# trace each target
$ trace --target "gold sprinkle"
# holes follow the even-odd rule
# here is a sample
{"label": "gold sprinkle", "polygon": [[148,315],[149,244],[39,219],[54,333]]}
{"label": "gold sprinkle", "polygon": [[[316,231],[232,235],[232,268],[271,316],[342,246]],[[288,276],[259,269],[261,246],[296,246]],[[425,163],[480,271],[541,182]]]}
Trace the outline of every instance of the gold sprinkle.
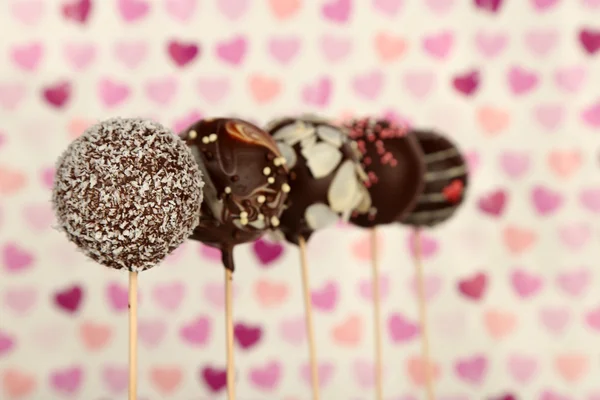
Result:
{"label": "gold sprinkle", "polygon": [[225,187],[224,191],[226,192],[224,193],[230,194],[232,192],[231,188],[227,186],[228,187]]}
{"label": "gold sprinkle", "polygon": [[257,198],[258,203],[262,203],[261,204],[265,202],[266,201],[266,197],[263,195],[259,195]]}
{"label": "gold sprinkle", "polygon": [[281,189],[284,193],[289,193],[291,189],[289,185],[287,183],[283,183]]}
{"label": "gold sprinkle", "polygon": [[202,142],[206,144],[208,144],[210,141],[208,136],[204,136],[203,138],[202,136]]}
{"label": "gold sprinkle", "polygon": [[275,227],[279,226],[280,222],[278,218],[276,216],[272,216],[271,219],[271,224],[274,228]]}
{"label": "gold sprinkle", "polygon": [[270,175],[271,171],[272,170],[268,167],[265,167],[263,170],[263,174],[267,176]]}
{"label": "gold sprinkle", "polygon": [[248,217],[248,213],[246,211],[242,211],[240,214],[240,218],[243,219],[247,219]]}
{"label": "gold sprinkle", "polygon": [[213,134],[210,134],[209,137],[208,136],[210,142],[214,142],[217,141],[217,136],[214,132]]}
{"label": "gold sprinkle", "polygon": [[259,213],[257,216],[258,220],[262,220],[260,221],[264,220],[265,217],[264,216],[262,213]]}
{"label": "gold sprinkle", "polygon": [[268,183],[273,184],[275,182],[275,178],[273,177],[269,177],[268,179]]}
{"label": "gold sprinkle", "polygon": [[240,223],[243,225],[247,225],[249,223],[248,219],[240,219]]}
{"label": "gold sprinkle", "polygon": [[282,163],[279,157],[278,157],[274,159],[273,162],[275,166],[279,166],[283,164]]}
{"label": "gold sprinkle", "polygon": [[188,135],[189,138],[191,139],[195,139],[197,136],[197,132],[195,130],[191,130]]}

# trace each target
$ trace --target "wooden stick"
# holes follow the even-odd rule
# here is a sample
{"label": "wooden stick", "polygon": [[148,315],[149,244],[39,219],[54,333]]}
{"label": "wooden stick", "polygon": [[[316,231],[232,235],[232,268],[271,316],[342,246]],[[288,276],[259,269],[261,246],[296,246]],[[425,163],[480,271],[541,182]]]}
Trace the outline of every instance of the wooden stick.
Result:
{"label": "wooden stick", "polygon": [[226,335],[227,372],[227,386],[228,400],[236,400],[235,375],[234,350],[234,340],[232,296],[232,271],[226,268],[225,269],[225,289]]}
{"label": "wooden stick", "polygon": [[422,256],[420,228],[415,228],[414,237],[414,260],[416,272],[417,284],[417,298],[421,335],[421,348],[422,358],[425,365],[425,387],[428,400],[435,400],[434,382],[430,372],[430,354],[429,339],[427,319],[427,310],[426,303],[425,286],[423,274]]}
{"label": "wooden stick", "polygon": [[138,273],[131,271],[129,273],[129,331],[129,391],[128,400],[137,400],[137,320],[137,301],[138,297],[137,288],[137,281]]}
{"label": "wooden stick", "polygon": [[380,295],[379,281],[380,281],[378,249],[377,236],[377,232],[376,228],[371,228],[371,247],[372,269],[372,286],[373,306],[374,310],[373,315],[374,342],[375,360],[375,380],[376,400],[383,400],[382,372],[382,355],[381,332],[381,318]]}
{"label": "wooden stick", "polygon": [[305,311],[305,322],[308,340],[309,350],[309,356],[311,376],[312,394],[313,400],[319,400],[319,386],[318,365],[317,361],[312,312],[312,302],[309,283],[307,259],[306,254],[306,243],[303,237],[299,237],[299,243],[302,281]]}

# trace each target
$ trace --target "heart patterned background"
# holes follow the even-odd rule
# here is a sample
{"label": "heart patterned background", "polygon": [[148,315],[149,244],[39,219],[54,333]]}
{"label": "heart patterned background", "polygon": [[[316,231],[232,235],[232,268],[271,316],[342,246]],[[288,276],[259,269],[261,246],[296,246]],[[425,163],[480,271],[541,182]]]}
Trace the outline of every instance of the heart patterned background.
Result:
{"label": "heart patterned background", "polygon": [[[341,119],[349,115],[383,114],[447,132],[466,152],[473,179],[466,204],[451,222],[425,233],[424,253],[436,382],[440,400],[479,400],[512,394],[523,400],[600,400],[600,276],[598,263],[600,238],[600,0],[67,0],[3,0],[0,4],[0,208],[0,399],[123,399],[127,388],[127,275],[89,262],[55,230],[49,199],[54,162],[61,150],[93,121],[115,115],[152,117],[179,131],[202,115],[238,115],[262,124],[278,115],[310,111]],[[223,271],[215,251],[190,241],[159,267],[140,275],[140,398],[190,400],[224,398],[224,364]],[[239,399],[309,399],[309,389],[298,249],[262,240],[236,249],[235,310]],[[370,269],[368,233],[341,225],[316,234],[308,246],[323,399],[373,399]],[[385,361],[384,387],[388,400],[422,400],[423,363],[420,358],[410,230],[395,225],[381,230],[383,333]]]}

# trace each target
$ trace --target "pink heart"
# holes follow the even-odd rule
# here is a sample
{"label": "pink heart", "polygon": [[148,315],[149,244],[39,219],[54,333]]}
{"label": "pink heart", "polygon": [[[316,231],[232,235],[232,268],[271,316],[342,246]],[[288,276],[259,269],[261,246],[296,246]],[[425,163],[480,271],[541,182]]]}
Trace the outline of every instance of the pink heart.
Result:
{"label": "pink heart", "polygon": [[280,334],[285,341],[295,346],[299,346],[304,342],[306,335],[305,321],[304,317],[300,316],[301,317],[296,317],[282,320],[279,327]]}
{"label": "pink heart", "polygon": [[600,307],[591,310],[587,313],[586,314],[585,319],[588,326],[595,330],[600,332]]}
{"label": "pink heart", "polygon": [[273,391],[277,387],[283,371],[283,367],[279,361],[271,361],[262,366],[251,367],[249,373],[249,379],[255,386],[263,390]]}
{"label": "pink heart", "polygon": [[467,164],[469,174],[475,174],[478,170],[480,165],[480,161],[481,161],[479,153],[475,151],[464,151],[463,155]]}
{"label": "pink heart", "polygon": [[270,53],[276,60],[285,65],[290,63],[294,58],[297,54],[301,46],[301,39],[298,37],[274,37],[269,40],[268,48]]}
{"label": "pink heart", "polygon": [[524,37],[524,41],[526,45],[533,55],[542,57],[547,55],[554,49],[559,38],[559,32],[554,29],[549,30],[532,30],[526,33]]}
{"label": "pink heart", "polygon": [[249,4],[249,0],[219,0],[217,3],[217,7],[222,14],[228,18],[232,20],[236,20],[245,15],[248,9]]}
{"label": "pink heart", "polygon": [[467,383],[474,385],[481,385],[485,379],[487,370],[487,358],[481,355],[477,355],[466,359],[458,360],[455,364],[454,368],[456,373],[459,378]]}
{"label": "pink heart", "polygon": [[[318,363],[317,369],[318,373],[319,386],[322,387],[326,386],[330,381],[333,375],[335,368],[334,364],[326,362]],[[300,376],[303,381],[307,384],[311,385],[311,374],[310,365],[305,363],[301,366],[300,371]]]}
{"label": "pink heart", "polygon": [[372,71],[362,74],[356,76],[353,80],[352,84],[355,91],[357,95],[367,100],[375,100],[380,94],[384,84],[385,77],[382,71],[376,70],[377,71]]}
{"label": "pink heart", "polygon": [[437,34],[423,37],[423,47],[426,52],[430,55],[438,59],[444,59],[448,57],[452,48],[454,41],[454,35],[452,31],[444,31]]}
{"label": "pink heart", "polygon": [[40,177],[43,187],[47,189],[52,189],[54,182],[55,171],[54,167],[47,167],[49,168],[44,168],[40,173]]}
{"label": "pink heart", "polygon": [[509,85],[514,95],[520,95],[525,94],[533,90],[537,86],[539,79],[535,72],[526,70],[523,68],[517,66],[511,68],[508,72],[507,76]]}
{"label": "pink heart", "polygon": [[50,204],[46,203],[36,204],[27,205],[22,209],[23,214],[23,218],[27,224],[29,228],[35,231],[40,232],[46,230],[51,227],[54,223],[55,219],[54,213]]}
{"label": "pink heart", "polygon": [[508,196],[506,191],[502,190],[497,190],[483,196],[479,199],[478,206],[480,210],[486,214],[490,215],[494,217],[500,217],[504,210],[507,200]]}
{"label": "pink heart", "polygon": [[586,124],[591,128],[597,129],[600,128],[600,100],[598,102],[589,106],[582,111],[581,117]]}
{"label": "pink heart", "polygon": [[325,35],[320,37],[320,46],[324,56],[327,61],[332,62],[340,61],[348,56],[352,48],[352,44],[349,38],[342,37],[338,36],[329,35]]}
{"label": "pink heart", "polygon": [[[180,133],[199,120],[204,116],[198,111],[192,111],[177,119],[173,122],[172,127],[175,133]],[[217,259],[220,260],[220,251],[216,250],[214,251],[218,252]],[[202,249],[207,246],[202,246],[201,249]]]}
{"label": "pink heart", "polygon": [[500,164],[503,170],[509,177],[514,179],[519,178],[528,171],[530,165],[530,161],[529,154],[525,152],[510,151],[506,151],[500,154]]}
{"label": "pink heart", "polygon": [[[439,245],[438,241],[434,238],[422,232],[419,234],[420,242],[421,255],[424,259],[428,259],[436,255],[439,249]],[[413,257],[415,256],[415,235],[412,231],[407,238],[407,245],[410,252]]]}
{"label": "pink heart", "polygon": [[563,225],[558,228],[558,234],[561,241],[566,246],[570,249],[574,251],[581,249],[588,242],[591,237],[592,231],[589,225],[585,223],[573,223],[569,224]]}
{"label": "pink heart", "polygon": [[575,297],[579,297],[583,295],[592,281],[592,275],[589,269],[590,268],[582,267],[573,271],[565,272],[558,274],[556,278],[557,285],[568,295]]}
{"label": "pink heart", "polygon": [[564,119],[565,109],[563,105],[559,104],[542,104],[537,106],[534,110],[534,116],[538,123],[545,129],[550,131],[554,131],[558,129],[561,125]]}
{"label": "pink heart", "polygon": [[165,106],[171,103],[175,96],[178,88],[177,84],[178,82],[175,78],[171,77],[167,77],[159,79],[153,80],[146,82],[145,87],[145,92],[148,98],[153,101],[159,105]]}
{"label": "pink heart", "polygon": [[317,289],[313,289],[311,292],[311,298],[313,306],[318,310],[326,312],[330,312],[334,310],[337,304],[338,290],[337,283],[334,281],[329,281],[324,284],[321,288]]}
{"label": "pink heart", "polygon": [[209,317],[201,316],[184,325],[179,329],[179,334],[183,341],[187,344],[196,347],[202,347],[208,342],[210,334],[211,328],[211,321]]}
{"label": "pink heart", "polygon": [[61,108],[67,104],[71,96],[72,91],[72,87],[70,82],[66,81],[61,81],[51,85],[43,88],[42,94],[47,103],[52,106],[57,108]]}
{"label": "pink heart", "polygon": [[[600,8],[600,0],[582,0],[583,5],[586,6],[591,9],[595,9]],[[591,398],[590,400],[592,400]]]}
{"label": "pink heart", "polygon": [[14,110],[18,107],[19,103],[24,99],[26,93],[26,89],[24,85],[14,82],[8,83],[4,83],[0,82],[0,108],[2,108],[9,111]]}
{"label": "pink heart", "polygon": [[226,98],[230,90],[230,81],[227,77],[220,78],[199,78],[197,88],[201,97],[205,99],[208,103],[215,104],[221,102],[225,98]]}
{"label": "pink heart", "polygon": [[544,12],[550,9],[559,3],[560,0],[531,0],[531,2],[534,8],[539,12]]}
{"label": "pink heart", "polygon": [[[441,289],[443,281],[441,277],[433,275],[431,276],[423,276],[424,292],[425,300],[429,301],[434,299]],[[416,278],[411,278],[408,282],[408,286],[414,296],[416,297],[418,293],[417,288],[417,282]]]}
{"label": "pink heart", "polygon": [[83,70],[89,66],[94,60],[96,55],[96,48],[94,44],[90,43],[77,43],[71,42],[65,44],[63,48],[63,54],[67,62],[76,70]]}
{"label": "pink heart", "polygon": [[[370,279],[360,280],[358,287],[358,291],[360,296],[370,301],[373,300],[373,281]],[[386,274],[379,277],[379,292],[381,300],[385,300],[388,295],[390,287],[389,282],[389,278]]]}
{"label": "pink heart", "polygon": [[184,257],[188,246],[186,242],[174,250],[166,257],[164,262],[167,264],[173,265],[177,265]]}
{"label": "pink heart", "polygon": [[390,336],[391,341],[394,343],[401,343],[408,342],[413,339],[417,337],[420,333],[420,329],[418,325],[414,322],[410,321],[401,314],[397,313],[392,315],[388,318],[388,329]]}
{"label": "pink heart", "polygon": [[542,277],[526,271],[522,269],[517,269],[512,272],[511,277],[511,282],[514,290],[520,297],[524,299],[529,298],[533,296],[539,292],[543,285],[543,281]]}
{"label": "pink heart", "polygon": [[142,18],[147,15],[150,9],[150,4],[145,1],[141,0],[118,0],[118,9],[122,18],[123,18],[126,23],[130,23],[138,20]]}
{"label": "pink heart", "polygon": [[569,322],[570,316],[570,309],[563,307],[545,307],[539,311],[539,316],[542,323],[548,330],[550,332],[558,335],[563,333]]}
{"label": "pink heart", "polygon": [[514,354],[509,357],[507,364],[509,372],[515,381],[521,384],[524,384],[528,382],[534,377],[537,372],[538,364],[535,358],[529,356],[517,354]]}
{"label": "pink heart", "polygon": [[113,51],[116,58],[126,66],[132,69],[137,67],[141,63],[143,62],[147,54],[148,47],[146,42],[138,41],[133,41],[127,42],[121,41],[116,43],[115,43]]}
{"label": "pink heart", "polygon": [[[219,310],[222,310],[224,306],[225,296],[225,290],[224,283],[220,282],[221,283],[208,283],[204,285],[203,290],[203,296],[206,301],[215,308]],[[233,297],[235,298],[238,292],[237,288],[234,284],[233,289]]]}
{"label": "pink heart", "polygon": [[115,107],[119,105],[129,97],[130,93],[130,88],[124,83],[122,83],[105,78],[100,80],[97,87],[99,97],[101,101],[106,107],[111,108]]}
{"label": "pink heart", "polygon": [[430,10],[435,13],[440,15],[449,12],[455,4],[455,0],[427,0],[425,1]]}
{"label": "pink heart", "polygon": [[189,64],[196,59],[200,52],[200,47],[195,43],[186,43],[174,40],[167,43],[167,51],[170,57],[173,61],[178,67],[184,67]]}
{"label": "pink heart", "polygon": [[197,8],[198,0],[165,0],[165,8],[168,14],[170,14],[172,17],[181,22],[187,22],[193,18],[195,14]]}
{"label": "pink heart", "polygon": [[578,91],[583,85],[587,77],[587,67],[584,65],[575,66],[567,67],[557,69],[554,74],[554,81],[558,88],[566,92],[570,93],[574,93]]}
{"label": "pink heart", "polygon": [[481,31],[476,34],[475,39],[475,43],[477,48],[481,54],[489,58],[492,58],[500,54],[505,48],[508,43],[508,36],[504,34],[492,34]]}
{"label": "pink heart", "polygon": [[36,305],[38,290],[34,287],[8,287],[4,292],[3,300],[5,305],[15,313],[21,315],[25,314]]}
{"label": "pink heart", "polygon": [[170,283],[162,283],[158,284],[153,288],[152,293],[153,300],[162,308],[168,311],[172,312],[178,309],[185,296],[185,285],[181,282],[172,282]]}
{"label": "pink heart", "polygon": [[600,213],[600,188],[585,188],[587,189],[582,189],[579,195],[579,199],[584,208],[589,211],[593,213]]}
{"label": "pink heart", "polygon": [[121,394],[127,389],[129,381],[128,368],[127,366],[106,365],[102,370],[102,379],[106,388],[113,394]]}
{"label": "pink heart", "polygon": [[369,361],[362,359],[358,359],[353,363],[354,381],[362,388],[370,388],[374,386],[375,380],[375,369],[373,363]]}
{"label": "pink heart", "polygon": [[13,46],[11,50],[11,56],[14,63],[20,68],[26,71],[34,71],[37,67],[43,55],[43,44],[39,42],[35,42],[30,44],[18,46]]}
{"label": "pink heart", "polygon": [[532,202],[535,210],[540,216],[547,216],[552,214],[558,210],[562,206],[563,202],[563,196],[558,192],[546,187],[538,185],[533,188],[531,195]]}
{"label": "pink heart", "polygon": [[138,336],[141,342],[145,345],[150,348],[155,348],[161,343],[165,336],[167,331],[167,325],[165,321],[159,320],[149,320],[141,319],[138,323]]}
{"label": "pink heart", "polygon": [[16,339],[12,336],[7,333],[0,331],[0,357],[1,357],[9,353],[15,347]]}
{"label": "pink heart", "polygon": [[34,265],[35,259],[34,254],[25,249],[16,243],[10,242],[3,246],[2,251],[2,261],[6,271],[10,273],[15,273],[22,272],[30,268]]}
{"label": "pink heart", "polygon": [[396,16],[402,8],[403,4],[403,0],[373,0],[373,5],[376,10],[381,12],[385,15],[390,16]]}
{"label": "pink heart", "polygon": [[322,6],[322,14],[324,18],[332,22],[344,24],[348,21],[351,14],[352,8],[352,4],[351,0],[328,0],[328,2]]}
{"label": "pink heart", "polygon": [[45,12],[44,3],[42,0],[22,0],[20,1],[15,1],[11,3],[11,10],[14,18],[24,24],[29,25],[36,25],[43,16]]}
{"label": "pink heart", "polygon": [[436,76],[434,72],[430,71],[407,71],[402,78],[403,87],[413,96],[418,99],[423,99],[427,97],[435,87],[436,83]]}
{"label": "pink heart", "polygon": [[305,103],[309,105],[315,106],[321,108],[327,106],[331,97],[332,89],[332,80],[328,77],[321,77],[316,82],[308,84],[303,88],[302,93],[302,98]]}
{"label": "pink heart", "polygon": [[227,63],[236,66],[241,65],[245,56],[247,47],[247,39],[242,36],[237,36],[229,40],[218,42],[216,46],[216,54],[218,58]]}
{"label": "pink heart", "polygon": [[68,394],[72,394],[77,393],[80,388],[83,381],[84,373],[83,369],[80,367],[71,367],[61,370],[51,371],[50,376],[51,385],[56,391]]}
{"label": "pink heart", "polygon": [[129,305],[129,295],[127,286],[122,286],[116,282],[111,282],[106,286],[105,293],[108,302],[112,309],[117,312],[121,312],[127,310]]}

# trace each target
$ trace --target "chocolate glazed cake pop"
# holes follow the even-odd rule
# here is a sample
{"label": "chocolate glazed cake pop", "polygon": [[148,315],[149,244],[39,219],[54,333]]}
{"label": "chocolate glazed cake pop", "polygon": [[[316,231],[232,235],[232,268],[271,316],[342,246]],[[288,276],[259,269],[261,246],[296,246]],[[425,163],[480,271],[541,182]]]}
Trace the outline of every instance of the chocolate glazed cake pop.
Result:
{"label": "chocolate glazed cake pop", "polygon": [[347,219],[353,211],[367,212],[371,204],[370,196],[363,183],[368,178],[359,163],[359,154],[355,143],[351,141],[344,130],[316,117],[304,116],[300,118],[285,118],[271,122],[267,129],[276,141],[290,171],[289,175],[291,190],[281,220],[280,230],[288,241],[298,245],[299,236],[307,240],[315,230],[321,229],[337,222],[341,217]]}
{"label": "chocolate glazed cake pop", "polygon": [[190,237],[221,250],[223,265],[232,272],[234,268],[232,252],[235,245],[256,240],[268,229],[278,228],[280,221],[280,217],[290,188],[285,160],[273,139],[265,132],[254,125],[239,119],[218,118],[199,121],[187,129],[181,136],[192,151],[203,174],[205,182],[204,197],[200,222]]}
{"label": "chocolate glazed cake pop", "polygon": [[423,152],[426,165],[425,180],[425,187],[412,211],[407,215],[399,219],[400,223],[420,227],[426,226],[431,227],[446,221],[453,215],[464,199],[465,190],[468,184],[468,172],[465,160],[455,145],[445,137],[432,131],[412,130],[413,134],[417,139]]}
{"label": "chocolate glazed cake pop", "polygon": [[371,205],[366,213],[353,212],[351,219],[352,223],[361,227],[370,228],[379,225],[391,223],[405,216],[413,207],[424,186],[423,178],[425,169],[422,153],[415,136],[409,133],[407,128],[384,119],[365,118],[351,121],[346,125],[350,133],[350,137],[355,140],[362,156],[361,164],[368,176],[368,180],[365,184],[371,197]]}
{"label": "chocolate glazed cake pop", "polygon": [[150,121],[135,119],[111,119],[92,126],[71,144],[58,161],[52,198],[59,225],[69,238],[92,259],[108,267],[136,272],[148,269],[156,265],[187,238],[199,221],[203,185],[200,171],[190,151],[180,139],[161,125]]}

